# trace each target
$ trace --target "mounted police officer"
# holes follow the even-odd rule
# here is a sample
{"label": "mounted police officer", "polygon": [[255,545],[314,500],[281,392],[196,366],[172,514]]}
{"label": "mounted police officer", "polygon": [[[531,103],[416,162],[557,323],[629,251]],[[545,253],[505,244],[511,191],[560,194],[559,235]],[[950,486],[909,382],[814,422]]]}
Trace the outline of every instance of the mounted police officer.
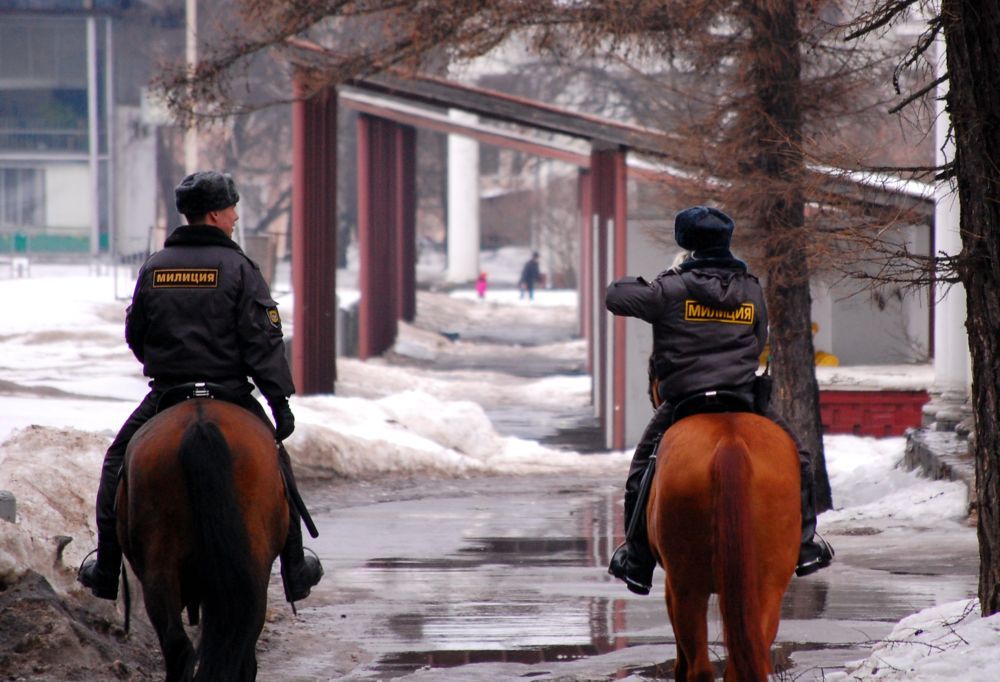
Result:
{"label": "mounted police officer", "polygon": [[[139,272],[132,302],[126,312],[125,339],[150,380],[150,391],[122,427],[105,455],[96,506],[98,543],[96,559],[88,559],[81,567],[77,579],[97,597],[116,600],[122,555],[116,532],[115,496],[128,441],[144,423],[156,414],[158,401],[169,389],[193,382],[211,382],[227,389],[232,400],[272,426],[260,403],[254,398],[249,377],[267,400],[274,418],[280,465],[291,498],[298,500],[289,455],[279,443],[294,431],[294,417],[287,398],[295,391],[284,351],[278,308],[260,271],[231,238],[238,218],[236,207],[239,197],[231,176],[214,171],[188,174],[175,189],[176,207],[189,223],[176,228],[168,237],[162,250],[150,256]],[[290,499],[290,523],[286,543],[281,553],[281,572],[287,600],[293,602],[305,598],[324,573],[316,555],[304,555],[299,509]]]}
{"label": "mounted police officer", "polygon": [[[767,338],[767,314],[763,292],[757,278],[748,272],[746,264],[733,257],[729,247],[734,226],[732,219],[717,209],[698,206],[681,211],[675,218],[675,241],[691,254],[677,266],[659,274],[651,284],[640,277],[627,277],[612,282],[607,289],[606,308],[614,314],[639,318],[653,325],[653,349],[650,361],[651,400],[657,409],[637,445],[626,482],[624,503],[627,540],[613,553],[608,572],[625,582],[631,592],[649,594],[655,563],[643,527],[645,496],[652,472],[650,460],[663,433],[673,421],[675,408],[686,400],[711,391],[723,392],[749,407],[753,405],[759,358]],[[783,428],[794,440],[800,457],[801,485],[802,535],[796,575],[808,575],[830,564],[834,553],[828,544],[815,533],[816,524],[811,457],[781,417],[757,400],[756,408]]]}

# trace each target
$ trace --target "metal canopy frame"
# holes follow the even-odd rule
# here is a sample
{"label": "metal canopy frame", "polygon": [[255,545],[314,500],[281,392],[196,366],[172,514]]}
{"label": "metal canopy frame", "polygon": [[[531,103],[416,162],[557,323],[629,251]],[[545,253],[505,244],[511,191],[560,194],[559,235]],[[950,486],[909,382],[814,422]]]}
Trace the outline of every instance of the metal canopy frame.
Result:
{"label": "metal canopy frame", "polygon": [[[468,136],[480,142],[562,161],[577,166],[581,254],[579,285],[581,334],[587,339],[589,369],[593,378],[593,403],[610,448],[621,449],[625,446],[626,346],[625,320],[608,315],[601,304],[607,283],[627,273],[627,187],[629,178],[685,181],[689,174],[672,163],[665,151],[671,148],[671,137],[662,131],[621,123],[506,94],[426,76],[385,73],[324,90],[293,106],[293,264],[295,337],[293,341],[293,374],[301,393],[325,393],[334,391],[336,318],[335,268],[336,246],[336,115],[338,103],[359,112],[357,156],[360,252],[359,355],[364,358],[382,354],[394,344],[400,319],[412,320],[415,315],[415,129]],[[333,54],[316,44],[296,37],[287,43],[305,53]],[[477,114],[481,120],[470,122],[448,116],[451,109]],[[882,193],[897,201],[899,190],[884,187]]]}

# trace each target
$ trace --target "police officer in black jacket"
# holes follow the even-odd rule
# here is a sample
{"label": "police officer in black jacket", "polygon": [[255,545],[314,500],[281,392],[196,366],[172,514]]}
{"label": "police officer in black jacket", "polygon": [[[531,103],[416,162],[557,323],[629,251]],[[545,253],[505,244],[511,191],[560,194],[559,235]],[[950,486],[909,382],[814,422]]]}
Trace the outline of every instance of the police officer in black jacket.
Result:
{"label": "police officer in black jacket", "polygon": [[[122,555],[116,532],[115,495],[127,444],[139,428],[155,414],[158,401],[169,388],[194,381],[221,384],[236,396],[236,402],[272,426],[260,403],[253,396],[250,378],[267,400],[274,418],[280,465],[288,486],[294,486],[290,460],[280,442],[294,431],[294,418],[287,399],[295,390],[285,356],[278,308],[257,265],[251,261],[231,238],[238,217],[235,206],[240,199],[231,176],[214,171],[189,174],[175,189],[176,206],[189,222],[171,232],[162,250],[149,257],[139,273],[131,305],[126,310],[125,341],[150,377],[150,391],[122,427],[105,455],[96,506],[98,533],[97,557],[83,563],[77,578],[99,598],[116,600]],[[280,562],[287,601],[293,602],[305,598],[324,573],[317,556],[304,554],[299,511],[290,501],[291,522]]]}
{"label": "police officer in black jacket", "polygon": [[[742,396],[747,404],[753,404],[753,389],[761,353],[767,338],[767,311],[761,286],[742,261],[734,258],[729,248],[734,225],[730,217],[717,209],[698,206],[681,211],[675,218],[675,241],[692,254],[677,267],[662,272],[651,284],[640,277],[627,277],[612,282],[607,289],[606,308],[614,314],[639,318],[653,325],[653,350],[650,362],[651,397],[657,409],[637,445],[627,478],[624,502],[626,528],[630,528],[633,514],[645,514],[645,509],[636,509],[648,465],[662,434],[672,421],[674,407],[684,399],[707,391],[722,390]],[[832,548],[815,533],[816,523],[811,458],[783,419],[769,408],[764,413],[791,435],[799,452],[802,487],[802,538],[796,574],[804,576],[828,565],[833,560]],[[655,563],[644,532],[638,532],[614,551],[608,572],[625,581],[628,588],[637,594],[649,594]]]}

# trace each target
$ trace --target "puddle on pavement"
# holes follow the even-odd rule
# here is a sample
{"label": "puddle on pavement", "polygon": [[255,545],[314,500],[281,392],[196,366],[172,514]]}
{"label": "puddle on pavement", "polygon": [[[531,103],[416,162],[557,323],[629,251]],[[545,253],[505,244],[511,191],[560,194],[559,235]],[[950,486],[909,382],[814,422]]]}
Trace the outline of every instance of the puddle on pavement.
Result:
{"label": "puddle on pavement", "polygon": [[[452,668],[477,663],[554,664],[596,656],[639,645],[664,646],[664,654],[673,654],[673,640],[660,595],[647,599],[594,597],[594,591],[606,591],[604,568],[621,528],[619,504],[612,496],[591,497],[588,501],[576,498],[576,510],[558,524],[559,531],[566,532],[575,523],[577,532],[559,537],[465,536],[461,547],[444,557],[383,557],[366,560],[364,569],[395,574],[395,583],[441,583],[453,586],[453,600],[422,600],[417,611],[385,614],[373,636],[391,644],[368,670],[375,678],[400,678],[419,670]],[[901,576],[889,572],[857,574],[842,570],[820,579],[793,580],[783,603],[782,620],[820,621],[818,641],[837,619],[853,629],[858,621],[888,623],[935,603],[935,579],[921,575],[906,576],[912,583],[900,585]],[[841,649],[831,660],[850,660],[845,651],[861,653],[863,635],[850,642],[830,640],[805,643],[778,642],[773,649],[775,672],[793,669],[792,653]],[[647,679],[672,679],[672,660],[649,666],[623,667],[608,679],[631,675]],[[717,622],[718,610],[713,597],[709,617]]]}
{"label": "puddle on pavement", "polygon": [[[378,672],[381,677],[389,678],[403,676],[419,669],[433,669],[450,668],[479,663],[495,663],[536,664],[550,662],[563,662],[608,653],[596,646],[572,645],[557,646],[506,650],[478,650],[411,652],[396,654],[381,659],[378,665]],[[526,673],[523,677],[538,676],[546,673]]]}
{"label": "puddle on pavement", "polygon": [[[651,597],[636,598],[606,574],[607,560],[622,536],[621,495],[616,487],[593,481],[532,483],[519,479],[515,485],[497,481],[450,483],[449,495],[400,499],[322,513],[323,536],[331,545],[316,544],[338,589],[368,595],[355,603],[356,635],[373,657],[354,679],[400,679],[420,670],[425,679],[437,669],[454,669],[473,664],[490,664],[491,671],[500,666],[505,680],[548,670],[547,677],[587,665],[586,658],[610,680],[630,675],[645,679],[672,679],[673,636],[662,601],[661,571]],[[776,668],[798,677],[804,670],[841,671],[846,661],[863,658],[874,640],[884,637],[898,619],[942,601],[941,589],[958,598],[975,591],[977,575],[973,570],[954,571],[948,551],[929,563],[920,550],[907,568],[893,549],[858,544],[863,535],[853,538],[855,559],[804,579],[793,579],[783,602],[782,620],[789,633],[775,643]],[[717,601],[710,604],[710,640],[719,641]],[[491,679],[471,670],[461,673],[465,679]],[[725,652],[717,645],[713,661]],[[871,568],[891,565],[894,571]],[[603,679],[588,672],[586,679]]]}
{"label": "puddle on pavement", "polygon": [[376,558],[366,561],[366,567],[376,569],[441,570],[469,570],[486,565],[521,565],[529,563],[547,567],[564,565],[573,566],[579,565],[580,559],[587,552],[588,542],[583,538],[549,538],[495,537],[478,538],[472,537],[467,540],[469,546],[461,548],[457,556],[436,558],[416,558],[394,557]]}

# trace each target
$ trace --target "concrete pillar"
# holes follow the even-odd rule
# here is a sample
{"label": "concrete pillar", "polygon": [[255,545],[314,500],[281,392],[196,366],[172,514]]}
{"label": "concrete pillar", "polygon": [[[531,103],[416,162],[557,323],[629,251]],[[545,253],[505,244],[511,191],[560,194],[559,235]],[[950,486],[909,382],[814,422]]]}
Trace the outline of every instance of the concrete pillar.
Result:
{"label": "concrete pillar", "polygon": [[97,37],[96,19],[92,15],[86,19],[86,36],[87,110],[88,132],[88,157],[91,203],[91,238],[90,249],[91,255],[98,255],[101,249],[100,240],[101,231],[100,217],[99,142],[98,88]]}
{"label": "concrete pillar", "polygon": [[[478,277],[480,244],[479,143],[475,140],[457,135],[450,135],[448,139],[447,169],[448,173],[448,196],[447,255],[448,261],[447,278],[449,282],[472,282]],[[449,115],[454,119],[475,123],[477,116],[454,110]]]}
{"label": "concrete pillar", "polygon": [[[963,408],[969,397],[970,374],[968,370],[970,359],[966,329],[966,299],[964,287],[957,285],[940,285],[934,293],[934,327],[933,331],[935,380],[930,392],[931,400],[924,408],[924,422],[936,423],[939,430],[950,430],[967,415]],[[938,184],[936,192],[934,240],[933,252],[937,254],[957,255],[962,249],[958,192],[953,180]],[[938,165],[954,159],[954,146],[947,135],[949,119],[944,107],[945,83],[939,86],[935,133]],[[938,39],[938,73],[943,72],[945,56],[944,39]]]}

